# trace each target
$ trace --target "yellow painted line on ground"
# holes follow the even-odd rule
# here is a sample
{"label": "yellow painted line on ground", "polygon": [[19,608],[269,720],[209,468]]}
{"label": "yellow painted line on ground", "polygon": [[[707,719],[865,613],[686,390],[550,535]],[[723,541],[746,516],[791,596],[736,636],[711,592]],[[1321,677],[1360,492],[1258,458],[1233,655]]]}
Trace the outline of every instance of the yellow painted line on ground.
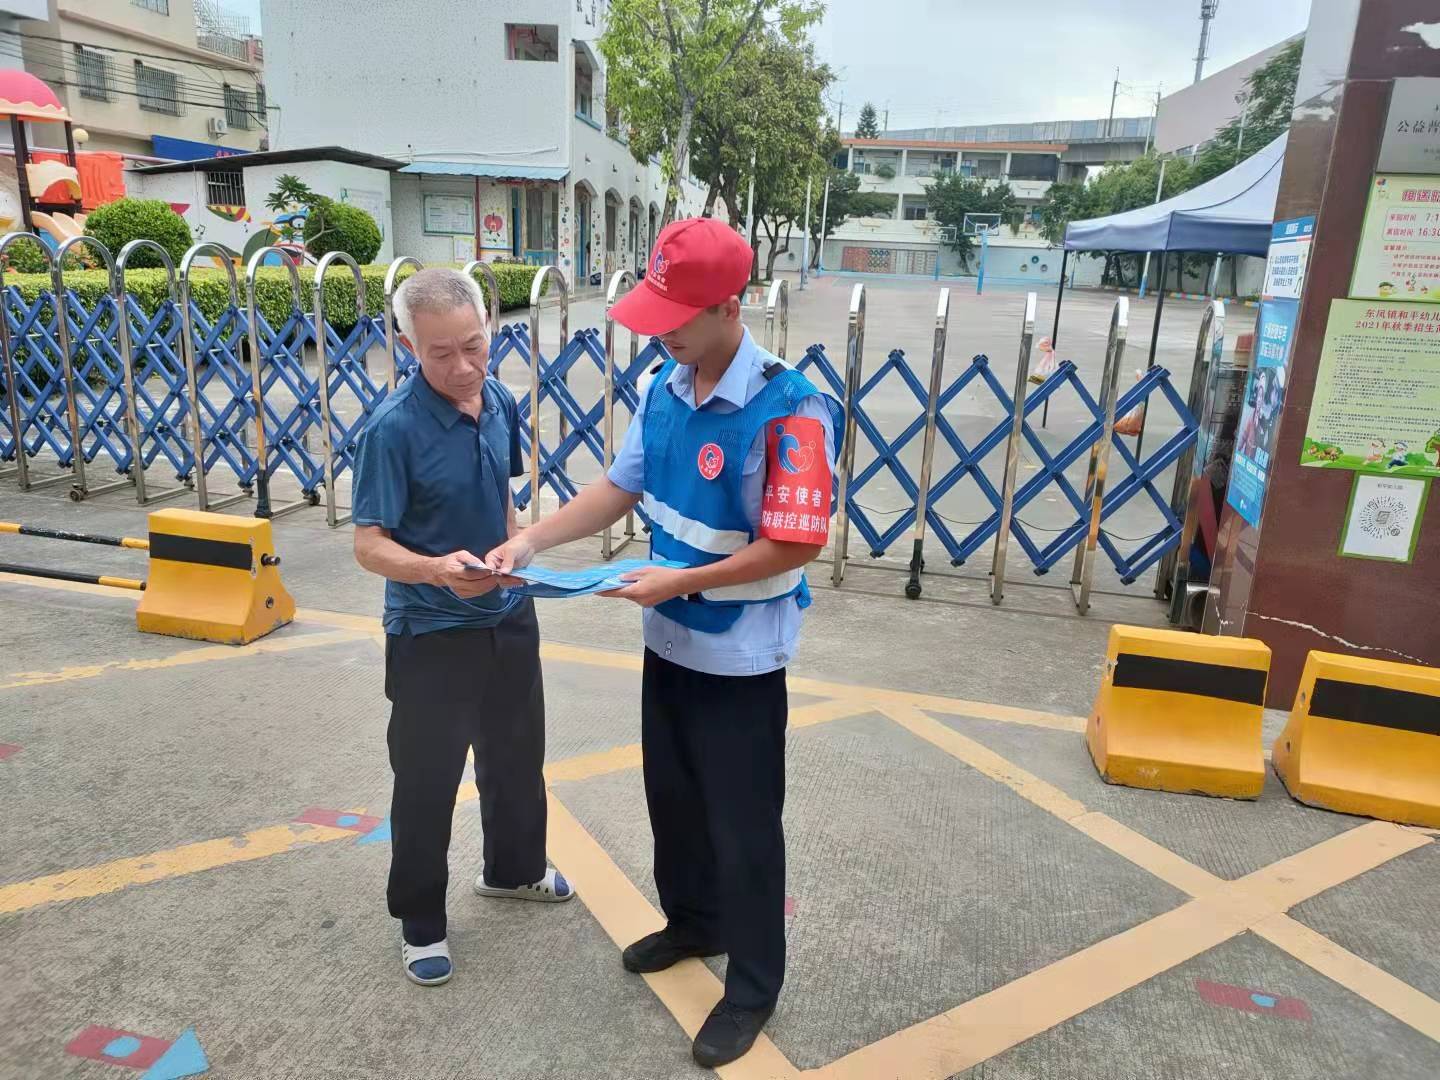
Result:
{"label": "yellow painted line on ground", "polygon": [[1288,916],[1280,913],[1252,927],[1253,932],[1433,1040],[1440,1041],[1440,1003],[1413,987]]}
{"label": "yellow painted line on ground", "polygon": [[220,645],[196,647],[163,657],[126,659],[87,665],[76,665],[49,672],[14,672],[0,683],[0,690],[43,685],[93,678],[112,672],[158,670],[200,664],[241,659],[262,654],[278,654],[363,639],[363,635],[346,629],[313,633],[272,636],[241,646]]}
{"label": "yellow painted line on ground", "polygon": [[[574,885],[580,899],[619,948],[663,927],[664,919],[554,794],[549,795],[548,848],[554,863]],[[667,971],[643,977],[688,1036],[693,1038],[710,1011],[723,995],[722,984],[700,960],[683,961]],[[798,1077],[798,1071],[763,1033],[751,1051],[740,1060],[717,1071],[724,1080],[779,1080]],[[617,967],[617,977],[628,977]]]}
{"label": "yellow painted line on ground", "polygon": [[[551,763],[544,768],[547,783],[581,781],[627,769],[640,767],[643,763],[641,745],[637,743],[612,748]],[[851,701],[821,701],[791,708],[789,715],[789,726],[793,729],[805,728],[871,711],[866,703]]]}
{"label": "yellow painted line on ground", "polygon": [[232,864],[266,858],[316,844],[358,836],[354,830],[307,824],[288,824],[261,828],[238,836],[223,837],[46,876],[6,886],[0,886],[0,916],[42,905],[97,896],[129,887],[179,877]]}
{"label": "yellow painted line on ground", "polygon": [[1363,966],[1365,961],[1327,950],[1278,921],[1289,908],[1433,841],[1422,833],[1381,821],[1362,825],[1232,882],[1221,879],[1103,814],[1091,811],[1062,791],[920,711],[897,703],[884,710],[895,722],[1194,898],[1185,904],[929,1020],[920,1022],[808,1074],[831,1080],[876,1080],[884,1077],[939,1080],[970,1068],[1249,929],[1271,928],[1266,938],[1285,950],[1297,943],[1295,956],[1328,976],[1333,969],[1353,991],[1432,1038],[1440,1019],[1440,1006],[1411,986]]}

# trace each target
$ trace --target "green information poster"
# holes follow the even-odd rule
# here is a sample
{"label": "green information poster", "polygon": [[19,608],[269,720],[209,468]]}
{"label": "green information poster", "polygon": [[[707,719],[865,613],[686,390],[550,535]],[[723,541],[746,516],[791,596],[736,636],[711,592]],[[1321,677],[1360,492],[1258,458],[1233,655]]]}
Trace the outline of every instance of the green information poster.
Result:
{"label": "green information poster", "polygon": [[1301,458],[1301,465],[1413,477],[1440,477],[1440,329],[1440,306],[1337,299],[1332,302]]}
{"label": "green information poster", "polygon": [[1384,174],[1373,177],[1350,293],[1350,297],[1405,301],[1440,302],[1440,176],[1412,176]]}

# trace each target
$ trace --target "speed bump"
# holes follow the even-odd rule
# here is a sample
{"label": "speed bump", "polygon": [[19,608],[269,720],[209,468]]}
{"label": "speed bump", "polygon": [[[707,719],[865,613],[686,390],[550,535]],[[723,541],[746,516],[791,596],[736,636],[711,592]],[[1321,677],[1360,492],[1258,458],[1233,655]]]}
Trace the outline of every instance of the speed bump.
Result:
{"label": "speed bump", "polygon": [[1272,752],[1276,772],[1294,798],[1313,806],[1402,823],[1440,828],[1440,669],[1315,651],[1308,655],[1292,713]]}
{"label": "speed bump", "polygon": [[1147,789],[1250,799],[1260,796],[1265,779],[1261,727],[1271,653],[1262,641],[1239,638],[1217,638],[1181,632],[1117,625],[1110,632],[1105,673],[1087,728],[1087,746],[1100,775],[1106,782]]}
{"label": "speed bump", "polygon": [[294,620],[295,602],[281,583],[270,520],[179,509],[162,509],[149,514],[149,574],[137,613],[137,627],[142,631],[227,644],[246,644]]}

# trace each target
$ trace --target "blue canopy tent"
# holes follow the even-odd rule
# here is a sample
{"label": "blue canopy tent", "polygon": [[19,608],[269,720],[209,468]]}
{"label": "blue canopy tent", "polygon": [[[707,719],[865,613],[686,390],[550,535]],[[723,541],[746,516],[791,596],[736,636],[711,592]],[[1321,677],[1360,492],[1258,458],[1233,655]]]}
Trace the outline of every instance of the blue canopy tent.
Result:
{"label": "blue canopy tent", "polygon": [[1218,254],[1266,256],[1269,246],[1287,138],[1285,134],[1220,176],[1160,203],[1105,217],[1070,223],[1066,230],[1052,342],[1056,340],[1068,258],[1070,251],[1160,252],[1161,278],[1148,361],[1153,366],[1165,293],[1163,288],[1170,253],[1200,252]]}

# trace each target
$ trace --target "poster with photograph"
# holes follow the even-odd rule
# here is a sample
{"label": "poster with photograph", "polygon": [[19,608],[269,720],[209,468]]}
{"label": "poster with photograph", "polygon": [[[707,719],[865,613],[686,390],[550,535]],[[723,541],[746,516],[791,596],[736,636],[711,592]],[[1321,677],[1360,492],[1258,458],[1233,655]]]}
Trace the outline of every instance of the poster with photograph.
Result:
{"label": "poster with photograph", "polygon": [[1271,463],[1271,452],[1284,403],[1289,359],[1299,307],[1297,299],[1262,300],[1256,332],[1255,357],[1246,390],[1226,500],[1250,525],[1258,527]]}

